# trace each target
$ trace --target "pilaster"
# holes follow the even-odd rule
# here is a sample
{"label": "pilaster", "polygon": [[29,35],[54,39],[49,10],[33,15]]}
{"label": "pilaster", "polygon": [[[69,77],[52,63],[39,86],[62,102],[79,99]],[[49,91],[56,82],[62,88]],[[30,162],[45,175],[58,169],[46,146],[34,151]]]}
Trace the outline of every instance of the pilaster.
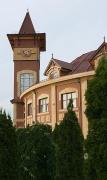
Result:
{"label": "pilaster", "polygon": [[88,122],[87,118],[85,114],[86,106],[85,93],[87,89],[87,79],[85,78],[81,78],[81,105],[82,119],[82,131],[85,139],[87,137],[88,131]]}
{"label": "pilaster", "polygon": [[57,101],[56,96],[56,89],[55,84],[52,84],[51,87],[51,118],[52,126],[52,130],[54,128],[57,120],[56,117],[56,112],[57,114],[56,109],[56,99]]}

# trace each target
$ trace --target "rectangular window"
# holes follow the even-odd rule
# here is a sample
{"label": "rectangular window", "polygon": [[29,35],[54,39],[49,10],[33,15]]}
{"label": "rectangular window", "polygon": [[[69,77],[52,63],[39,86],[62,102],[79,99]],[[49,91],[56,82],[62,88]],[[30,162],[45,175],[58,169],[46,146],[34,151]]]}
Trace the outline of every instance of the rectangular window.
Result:
{"label": "rectangular window", "polygon": [[21,93],[25,90],[27,89],[34,84],[34,78],[33,74],[29,73],[24,73],[20,75],[20,91]]}
{"label": "rectangular window", "polygon": [[32,115],[32,103],[29,103],[28,106],[28,114],[27,112],[28,116]]}
{"label": "rectangular window", "polygon": [[39,113],[46,112],[48,112],[48,98],[42,98],[44,99],[40,99],[39,102]]}
{"label": "rectangular window", "polygon": [[61,102],[62,100],[61,105],[62,103],[62,109],[67,109],[68,104],[69,104],[71,98],[73,101],[73,106],[75,109],[76,105],[76,93],[75,92],[72,92],[68,93],[62,94]]}

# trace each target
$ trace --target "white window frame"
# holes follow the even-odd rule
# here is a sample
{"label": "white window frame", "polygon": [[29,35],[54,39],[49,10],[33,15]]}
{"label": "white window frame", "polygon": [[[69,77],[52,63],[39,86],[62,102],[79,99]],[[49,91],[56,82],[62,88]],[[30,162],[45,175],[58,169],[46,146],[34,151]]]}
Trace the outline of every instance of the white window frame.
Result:
{"label": "white window frame", "polygon": [[24,73],[20,74],[20,93],[22,93],[23,92],[34,84],[34,75],[31,73]]}
{"label": "white window frame", "polygon": [[46,98],[39,99],[39,113],[43,113],[48,112],[48,97],[44,97]]}
{"label": "white window frame", "polygon": [[67,108],[68,105],[71,98],[73,101],[73,108],[76,108],[77,106],[77,101],[76,92],[69,92],[61,94],[61,109],[67,109]]}

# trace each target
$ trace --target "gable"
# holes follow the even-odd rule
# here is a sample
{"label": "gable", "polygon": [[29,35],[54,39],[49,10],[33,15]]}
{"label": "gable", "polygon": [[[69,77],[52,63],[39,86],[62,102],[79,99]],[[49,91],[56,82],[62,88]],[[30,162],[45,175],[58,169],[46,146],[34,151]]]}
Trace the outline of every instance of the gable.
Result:
{"label": "gable", "polygon": [[44,73],[44,75],[49,76],[49,73],[55,70],[56,71],[60,70],[61,67],[52,59],[51,60],[48,65]]}
{"label": "gable", "polygon": [[90,62],[94,67],[96,69],[99,63],[99,61],[103,55],[104,56],[106,53],[107,55],[107,45],[104,41],[98,49],[97,49]]}

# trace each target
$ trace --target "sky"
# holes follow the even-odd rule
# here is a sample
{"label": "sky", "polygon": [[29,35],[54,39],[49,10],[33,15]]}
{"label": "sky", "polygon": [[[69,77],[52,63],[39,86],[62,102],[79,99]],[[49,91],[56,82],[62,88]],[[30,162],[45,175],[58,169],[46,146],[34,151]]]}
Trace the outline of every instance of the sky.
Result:
{"label": "sky", "polygon": [[40,58],[41,66],[41,79],[44,79],[43,73],[50,60],[53,52],[54,58],[55,58],[69,62],[73,60],[77,57],[89,51],[97,49],[101,44],[103,42],[104,36],[107,38],[107,0],[8,0],[10,1],[4,0],[0,0],[0,76],[1,80],[0,87],[0,107],[4,108],[8,113],[12,114],[12,106],[10,101],[13,97],[13,53],[11,47],[7,38],[7,34],[18,33],[19,30],[28,8],[32,19],[36,32],[46,32],[46,52],[41,53],[41,60]]}

